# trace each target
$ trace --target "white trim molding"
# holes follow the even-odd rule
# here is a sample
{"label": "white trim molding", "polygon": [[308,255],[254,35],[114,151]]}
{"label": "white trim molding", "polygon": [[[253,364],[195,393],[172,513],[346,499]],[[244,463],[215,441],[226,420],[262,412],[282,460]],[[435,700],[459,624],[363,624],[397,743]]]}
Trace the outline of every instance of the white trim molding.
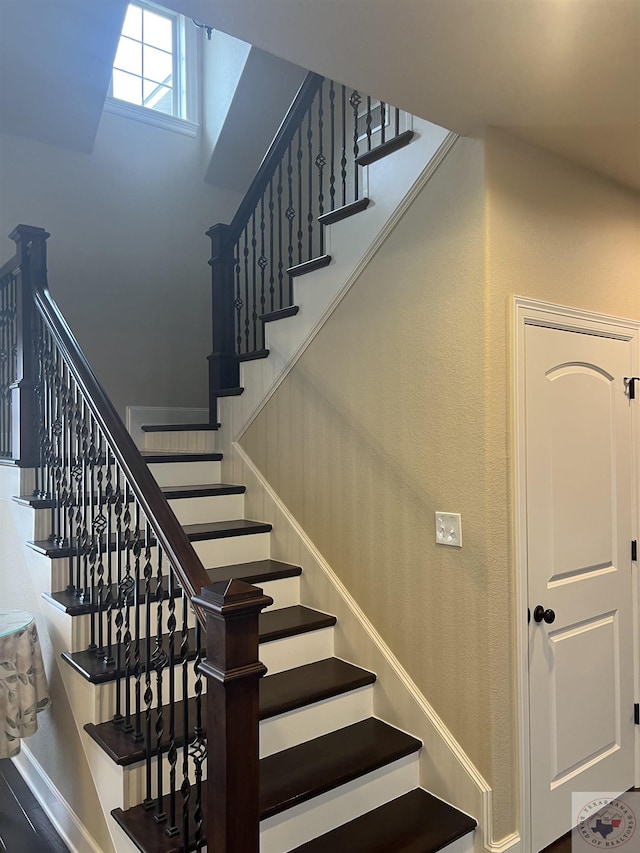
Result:
{"label": "white trim molding", "polygon": [[[384,686],[398,700],[398,690],[405,692],[410,702],[394,701],[395,705],[410,706],[416,711],[415,718],[403,722],[425,745],[425,765],[438,765],[421,772],[421,784],[435,795],[476,818],[479,826],[474,843],[474,851],[494,853],[520,853],[520,836],[517,832],[498,840],[493,838],[493,812],[492,789],[386,643],[353,597],[249,456],[238,443],[233,442],[233,474],[247,484],[249,494],[261,493],[258,498],[260,516],[273,523],[277,522],[278,540],[287,549],[297,542],[295,557],[288,555],[289,560],[300,558],[306,574],[313,577],[317,568],[322,574],[325,584],[312,584],[313,589],[328,583],[333,595],[308,602],[312,606],[322,606],[338,616],[341,634],[347,635],[344,647],[357,648],[362,657],[357,660],[351,655],[352,662],[375,670],[378,675],[394,682]],[[444,778],[451,784],[449,792],[437,789]],[[360,639],[368,643],[370,650],[365,654],[361,649]],[[275,553],[273,559],[287,559],[287,555]],[[416,719],[421,730],[417,731],[413,726]]]}
{"label": "white trim molding", "polygon": [[45,813],[47,817],[72,853],[104,853],[101,848],[78,817],[57,787],[53,783],[27,746],[23,743],[20,753],[13,760],[16,767]]}
{"label": "white trim molding", "polygon": [[[635,372],[640,375],[640,321],[611,316],[513,295],[511,299],[511,431],[513,442],[514,549],[515,567],[517,662],[517,695],[519,730],[520,805],[522,845],[522,853],[531,853],[529,694],[528,672],[527,569],[526,466],[525,419],[525,328],[532,325],[632,341]],[[636,681],[635,690],[636,701],[640,695],[639,611],[640,607],[640,588],[637,563],[634,568],[634,646]],[[633,463],[635,472],[634,485],[634,500],[637,511],[639,506],[640,474],[640,452],[636,451]],[[636,437],[635,448],[640,447],[640,415],[637,410],[632,410],[632,428]],[[640,779],[640,735],[636,731],[636,786]],[[635,538],[640,534],[640,512],[635,521]]]}

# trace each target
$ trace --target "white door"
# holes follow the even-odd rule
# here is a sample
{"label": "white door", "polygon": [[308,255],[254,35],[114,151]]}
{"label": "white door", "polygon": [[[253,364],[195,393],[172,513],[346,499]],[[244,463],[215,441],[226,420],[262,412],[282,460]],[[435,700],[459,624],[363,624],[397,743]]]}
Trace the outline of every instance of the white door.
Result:
{"label": "white door", "polygon": [[526,327],[526,413],[527,545],[529,610],[529,669],[532,851],[539,851],[571,828],[571,792],[623,792],[634,784],[634,728],[633,615],[631,554],[633,491],[631,405],[623,378],[632,375],[632,344],[626,340],[531,325]]}

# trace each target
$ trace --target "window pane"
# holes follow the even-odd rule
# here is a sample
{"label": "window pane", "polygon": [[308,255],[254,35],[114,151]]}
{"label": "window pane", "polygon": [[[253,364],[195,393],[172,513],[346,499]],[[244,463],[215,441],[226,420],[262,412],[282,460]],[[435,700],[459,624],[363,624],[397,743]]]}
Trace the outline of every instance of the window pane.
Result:
{"label": "window pane", "polygon": [[156,82],[163,83],[171,83],[171,78],[173,69],[172,54],[145,45],[143,49],[144,51],[144,77]]}
{"label": "window pane", "polygon": [[114,69],[113,74],[113,97],[138,105],[142,105],[142,81],[139,77]]}
{"label": "window pane", "polygon": [[155,47],[171,52],[173,48],[172,20],[148,10],[144,10],[144,42]]}
{"label": "window pane", "polygon": [[138,40],[142,40],[142,10],[140,7],[130,4],[128,7],[122,31],[122,35],[130,37]]}
{"label": "window pane", "polygon": [[174,115],[173,102],[173,90],[169,87],[158,85],[145,80],[143,84],[144,88],[144,106],[166,114]]}
{"label": "window pane", "polygon": [[142,44],[125,37],[121,37],[119,43],[118,48],[114,62],[114,67],[128,72],[142,76]]}

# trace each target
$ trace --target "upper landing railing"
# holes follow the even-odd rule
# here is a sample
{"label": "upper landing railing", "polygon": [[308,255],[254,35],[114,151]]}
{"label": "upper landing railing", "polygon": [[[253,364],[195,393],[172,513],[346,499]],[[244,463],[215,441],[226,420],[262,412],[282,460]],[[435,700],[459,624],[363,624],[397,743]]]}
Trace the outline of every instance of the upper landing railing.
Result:
{"label": "upper landing railing", "polygon": [[379,150],[403,145],[413,134],[401,130],[401,110],[313,73],[308,74],[230,225],[217,224],[208,231],[212,244],[213,328],[213,351],[210,357],[210,391],[236,387],[239,383],[238,361],[265,356],[264,323],[293,305],[293,277],[330,262],[325,252],[325,225],[361,209],[369,202],[363,195],[360,168],[375,159]]}

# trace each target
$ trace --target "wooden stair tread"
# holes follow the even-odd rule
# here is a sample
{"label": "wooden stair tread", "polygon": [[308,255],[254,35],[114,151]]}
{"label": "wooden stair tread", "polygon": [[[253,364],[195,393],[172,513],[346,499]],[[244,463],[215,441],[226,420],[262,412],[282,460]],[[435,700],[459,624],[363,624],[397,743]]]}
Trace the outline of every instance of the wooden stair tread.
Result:
{"label": "wooden stair tread", "polygon": [[268,357],[270,353],[269,349],[263,349],[241,354],[236,356],[237,362],[244,362],[263,359]]}
{"label": "wooden stair tread", "polygon": [[419,750],[422,745],[419,740],[375,718],[370,718],[311,740],[260,760],[260,804],[261,818],[269,817],[348,782]]}
{"label": "wooden stair tread", "polygon": [[191,542],[264,533],[272,531],[272,524],[244,519],[230,520],[183,525],[183,529]]}
{"label": "wooden stair tread", "polygon": [[260,719],[265,719],[374,683],[376,679],[375,674],[337,658],[329,658],[266,676],[260,682]]}
{"label": "wooden stair tread", "polygon": [[287,637],[293,633],[300,634],[305,633],[336,625],[336,617],[316,611],[301,605],[294,605],[289,607],[265,611],[259,616],[260,636],[260,642],[268,642]]}
{"label": "wooden stair tread", "polygon": [[[260,814],[263,819],[271,816],[419,750],[421,742],[373,717],[268,757],[260,760]],[[182,849],[180,836],[169,838],[165,835],[163,824],[156,824],[153,819],[153,812],[145,810],[142,804],[126,810],[116,809],[110,813],[143,853],[179,853]],[[189,801],[190,823],[193,829],[196,793],[193,785]],[[202,783],[202,800],[206,803],[207,781]],[[206,811],[204,821],[204,833],[206,838]]]}
{"label": "wooden stair tread", "polygon": [[368,151],[361,154],[357,157],[355,162],[360,166],[366,166],[392,153],[409,144],[414,136],[414,131],[408,130],[400,134]]}
{"label": "wooden stair tread", "polygon": [[238,396],[244,393],[244,387],[236,386],[237,387],[221,388],[215,389],[211,389],[210,395],[214,397],[219,397]]}
{"label": "wooden stair tread", "polygon": [[[214,568],[207,570],[212,583],[234,579],[242,580],[248,583],[255,584],[300,575],[302,571],[301,567],[274,560],[263,560]],[[83,595],[73,590],[63,590],[50,593],[43,593],[43,598],[71,616],[80,616],[98,611],[98,588],[94,587]],[[142,605],[145,601],[145,581],[141,578],[138,589],[139,601]],[[168,599],[168,576],[162,576],[163,600]],[[157,600],[157,582],[155,577],[151,579],[150,588],[153,600]],[[111,587],[111,601],[116,602],[118,595],[118,586],[114,582]],[[177,582],[174,585],[174,597],[181,595],[181,588]],[[108,591],[106,585],[102,592],[102,609],[105,609],[104,603]],[[128,603],[133,604],[133,592],[131,592]]]}
{"label": "wooden stair tread", "polygon": [[331,262],[331,255],[325,254],[292,266],[285,271],[292,277],[298,277],[328,266]]}
{"label": "wooden stair tread", "polygon": [[[266,533],[271,531],[273,525],[246,519],[236,519],[225,521],[220,521],[183,525],[183,529],[188,539],[192,542]],[[42,540],[26,543],[34,550],[52,559],[67,557],[76,553],[76,541],[75,537],[70,543],[58,546],[47,540]],[[114,534],[108,543],[103,536],[102,545],[102,552],[116,550],[116,539]],[[151,547],[155,546],[156,540],[152,538],[149,543]],[[124,540],[121,547],[125,547]]]}
{"label": "wooden stair tread", "polygon": [[[336,621],[335,617],[298,605],[294,605],[290,607],[262,612],[259,617],[259,639],[261,643],[299,635],[310,631],[332,626]],[[64,652],[61,657],[87,680],[97,684],[112,681],[116,678],[116,663],[105,663],[102,656],[97,655],[95,651],[87,649],[79,652]],[[120,674],[124,675],[125,646],[122,642],[119,647],[114,642],[112,654],[116,661],[120,660]],[[195,630],[190,628],[188,638],[188,660],[195,658]],[[146,641],[141,637],[139,650],[141,671],[146,667]],[[176,662],[179,661],[181,635],[178,629],[175,634],[174,651]],[[162,649],[167,654],[169,647],[169,634],[162,634]],[[132,672],[134,657],[134,643],[132,643],[130,668]],[[155,640],[152,636],[151,642],[152,652],[155,645]]]}
{"label": "wooden stair tread", "polygon": [[212,583],[234,579],[238,579],[254,585],[287,577],[300,576],[302,572],[302,567],[271,559],[255,561],[207,569],[210,578]]}
{"label": "wooden stair tread", "polygon": [[238,494],[245,494],[246,488],[244,485],[219,483],[215,484],[162,486],[161,490],[167,500]]}
{"label": "wooden stair tread", "polygon": [[193,452],[165,451],[145,450],[140,453],[148,464],[183,462],[221,461],[224,455],[219,452]]}
{"label": "wooden stair tread", "polygon": [[416,789],[289,852],[291,853],[325,853],[329,850],[335,850],[341,853],[435,853],[476,829],[476,821],[454,808],[421,789]]}
{"label": "wooden stair tread", "polygon": [[[260,719],[266,719],[349,691],[374,682],[375,675],[338,659],[331,658],[267,676],[260,681]],[[146,754],[144,741],[133,741],[130,733],[123,732],[122,728],[109,721],[98,724],[85,724],[84,729],[101,747],[115,763],[125,766],[143,760]],[[177,748],[184,743],[183,712],[183,701],[175,702],[175,739]],[[162,708],[164,734],[160,746],[161,751],[167,751],[170,744],[168,732],[169,704]],[[158,713],[155,709],[151,711],[152,755],[158,754],[155,730]],[[188,700],[188,716],[190,721],[195,720],[196,698]],[[193,737],[193,731],[189,731],[189,738]]]}
{"label": "wooden stair tread", "polygon": [[293,305],[259,315],[258,319],[263,321],[264,323],[271,322],[294,316],[299,312],[299,306]]}
{"label": "wooden stair tread", "polygon": [[184,423],[162,424],[150,424],[141,426],[142,431],[151,433],[158,432],[174,432],[197,431],[214,431],[219,429],[220,424],[208,422],[206,423]]}
{"label": "wooden stair tread", "polygon": [[318,218],[318,222],[325,226],[335,223],[365,210],[370,203],[370,199],[365,197],[322,214]]}

